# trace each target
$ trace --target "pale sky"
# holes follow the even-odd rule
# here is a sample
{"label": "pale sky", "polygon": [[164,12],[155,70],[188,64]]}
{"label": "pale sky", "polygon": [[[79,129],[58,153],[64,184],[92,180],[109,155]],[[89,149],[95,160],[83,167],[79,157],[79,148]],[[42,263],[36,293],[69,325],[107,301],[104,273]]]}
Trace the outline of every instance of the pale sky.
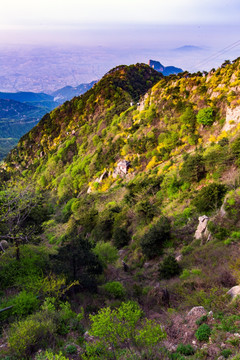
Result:
{"label": "pale sky", "polygon": [[240,0],[83,0],[1,0],[0,15],[0,29],[4,30],[27,29],[35,28],[42,29],[60,29],[72,27],[77,28],[88,26],[96,27],[97,24],[116,23],[122,24],[125,23],[170,24],[238,24],[240,20]]}
{"label": "pale sky", "polygon": [[[240,0],[0,0],[0,75],[1,79],[0,84],[2,91],[22,90],[37,91],[43,91],[55,81],[57,88],[67,85],[76,85],[99,78],[111,68],[120,64],[130,64],[138,62],[146,62],[150,59],[160,60],[164,65],[172,65],[193,71],[207,69],[218,66],[226,59],[234,59],[239,56],[240,46]],[[181,51],[187,45],[191,45],[200,51]],[[50,76],[44,77],[48,71]],[[58,84],[60,77],[63,81]],[[26,86],[25,79],[29,79]]]}

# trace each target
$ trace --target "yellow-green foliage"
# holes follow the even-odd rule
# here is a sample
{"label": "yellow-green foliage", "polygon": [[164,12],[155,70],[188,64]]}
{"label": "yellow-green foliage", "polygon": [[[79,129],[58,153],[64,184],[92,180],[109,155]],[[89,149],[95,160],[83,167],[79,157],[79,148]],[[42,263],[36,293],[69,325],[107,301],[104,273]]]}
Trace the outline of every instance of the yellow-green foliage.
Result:
{"label": "yellow-green foliage", "polygon": [[49,343],[53,337],[56,330],[56,326],[50,313],[48,312],[41,311],[23,320],[15,323],[10,327],[8,339],[9,347],[13,354],[15,354],[18,359],[29,358],[31,354],[31,352],[40,348],[49,346]]}

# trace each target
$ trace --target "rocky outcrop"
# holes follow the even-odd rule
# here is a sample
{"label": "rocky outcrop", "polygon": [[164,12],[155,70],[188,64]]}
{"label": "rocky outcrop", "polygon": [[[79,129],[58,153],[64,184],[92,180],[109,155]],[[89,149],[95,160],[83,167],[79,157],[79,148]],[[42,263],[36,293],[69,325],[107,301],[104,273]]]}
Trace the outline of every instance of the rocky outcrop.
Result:
{"label": "rocky outcrop", "polygon": [[205,215],[198,217],[199,223],[197,229],[194,236],[196,238],[194,239],[201,240],[203,242],[204,240],[208,241],[209,240],[211,235],[208,229],[207,230],[207,226],[209,219],[206,215]]}
{"label": "rocky outcrop", "polygon": [[157,71],[160,72],[165,76],[167,76],[173,74],[177,74],[184,71],[180,68],[179,68],[172,66],[168,66],[166,67],[162,65],[159,61],[151,60],[149,60],[148,65]]}
{"label": "rocky outcrop", "polygon": [[240,123],[240,106],[238,106],[234,108],[229,108],[228,106],[226,113],[226,121],[224,126],[222,130],[223,131],[228,131],[230,130],[238,124]]}

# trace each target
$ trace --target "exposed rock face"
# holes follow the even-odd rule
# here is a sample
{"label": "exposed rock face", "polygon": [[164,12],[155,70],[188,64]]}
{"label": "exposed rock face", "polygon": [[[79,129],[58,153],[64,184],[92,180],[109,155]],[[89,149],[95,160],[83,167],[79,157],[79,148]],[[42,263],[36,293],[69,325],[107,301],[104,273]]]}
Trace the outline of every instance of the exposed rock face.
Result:
{"label": "exposed rock face", "polygon": [[229,295],[234,299],[238,296],[240,296],[240,286],[238,285],[233,287],[226,293]]}
{"label": "exposed rock face", "polygon": [[199,223],[197,229],[194,236],[198,240],[207,240],[207,242],[210,238],[210,234],[211,235],[207,228],[208,220],[210,219],[205,215],[198,217]]}
{"label": "exposed rock face", "polygon": [[238,106],[232,109],[230,108],[227,108],[226,115],[226,122],[222,130],[223,131],[228,131],[230,130],[239,123],[240,123],[240,106]]}

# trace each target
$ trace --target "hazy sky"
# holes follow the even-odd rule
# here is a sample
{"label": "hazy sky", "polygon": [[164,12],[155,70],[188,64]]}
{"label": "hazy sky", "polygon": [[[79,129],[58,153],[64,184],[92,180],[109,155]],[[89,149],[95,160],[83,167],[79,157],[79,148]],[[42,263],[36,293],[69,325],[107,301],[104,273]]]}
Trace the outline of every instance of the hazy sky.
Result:
{"label": "hazy sky", "polygon": [[[7,82],[20,86],[19,73],[22,80],[29,75],[29,67],[34,68],[33,77],[37,70],[47,69],[52,67],[56,73],[54,80],[67,72],[75,74],[76,82],[72,81],[69,85],[92,80],[100,77],[109,69],[120,64],[129,64],[139,62],[146,62],[150,59],[160,60],[164,65],[174,65],[190,71],[208,69],[219,66],[226,58],[232,60],[240,55],[240,0],[64,0],[1,0],[0,15],[0,75],[5,77],[5,87],[9,89]],[[173,51],[186,45],[192,45],[202,49],[194,52]],[[86,75],[86,70],[82,70],[79,78],[78,70],[82,64],[93,66],[94,70]],[[36,81],[38,85],[43,77],[41,72]],[[66,70],[60,69],[60,59],[61,65],[65,64]],[[35,70],[35,64],[42,59]],[[35,89],[32,85],[29,81],[29,87]],[[51,49],[54,55],[49,56]],[[45,53],[44,47],[48,47]]]}
{"label": "hazy sky", "polygon": [[33,27],[43,29],[49,28],[84,27],[88,25],[96,27],[98,23],[122,23],[179,24],[228,24],[239,23],[240,15],[240,0],[83,0],[1,0],[0,23],[2,29],[29,29]]}

